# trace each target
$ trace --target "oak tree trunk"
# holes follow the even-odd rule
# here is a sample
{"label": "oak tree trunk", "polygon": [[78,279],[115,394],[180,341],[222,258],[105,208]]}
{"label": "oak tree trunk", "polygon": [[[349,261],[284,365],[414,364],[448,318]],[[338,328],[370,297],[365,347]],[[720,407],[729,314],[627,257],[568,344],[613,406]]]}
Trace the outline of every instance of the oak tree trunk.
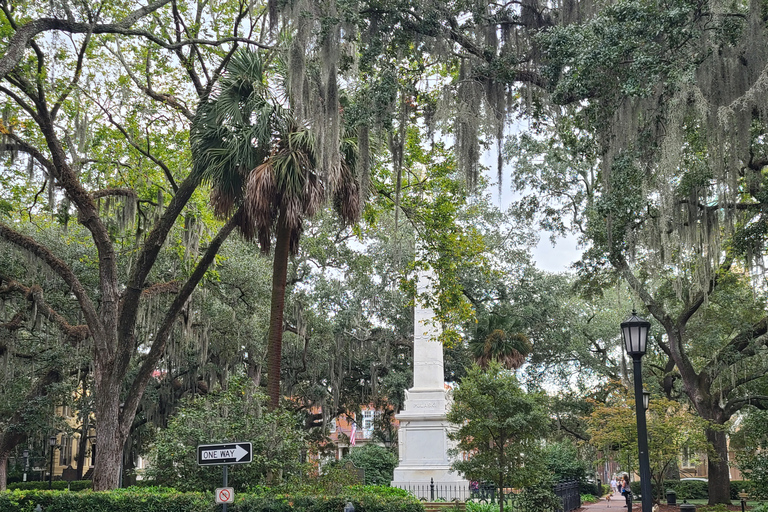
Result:
{"label": "oak tree trunk", "polygon": [[93,489],[98,491],[118,488],[125,436],[121,421],[120,403],[121,381],[115,378],[111,370],[112,366],[97,358],[94,370],[95,384],[94,388],[95,400],[95,413],[97,421],[97,431],[95,464],[93,482]]}
{"label": "oak tree trunk", "polygon": [[712,456],[708,457],[708,483],[709,497],[708,504],[713,505],[722,503],[727,504],[731,504],[730,489],[730,475],[728,461],[727,436],[726,432],[722,430],[706,429],[706,435],[707,441],[712,444],[716,456]]}

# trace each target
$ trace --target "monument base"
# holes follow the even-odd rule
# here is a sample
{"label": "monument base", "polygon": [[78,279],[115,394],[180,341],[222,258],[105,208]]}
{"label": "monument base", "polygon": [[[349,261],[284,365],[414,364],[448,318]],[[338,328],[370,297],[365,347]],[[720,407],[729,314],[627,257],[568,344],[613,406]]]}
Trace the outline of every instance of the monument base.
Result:
{"label": "monument base", "polygon": [[428,500],[439,499],[451,500],[455,499],[464,500],[469,497],[469,482],[451,470],[452,459],[447,452],[455,447],[455,443],[448,438],[447,434],[452,428],[446,418],[446,407],[450,403],[444,390],[412,389],[407,392],[404,410],[395,416],[399,422],[398,436],[399,450],[399,463],[394,472],[392,486],[406,489],[419,498]]}

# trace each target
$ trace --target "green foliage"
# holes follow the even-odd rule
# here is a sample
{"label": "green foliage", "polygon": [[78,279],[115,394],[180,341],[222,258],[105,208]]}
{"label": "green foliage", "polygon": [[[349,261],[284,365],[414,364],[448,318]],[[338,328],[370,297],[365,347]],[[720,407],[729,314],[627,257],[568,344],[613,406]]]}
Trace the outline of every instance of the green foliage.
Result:
{"label": "green foliage", "polygon": [[515,375],[492,361],[486,372],[478,367],[472,368],[454,392],[454,403],[448,414],[448,421],[458,428],[448,435],[459,443],[453,456],[461,452],[469,454],[466,460],[457,460],[451,466],[471,480],[493,481],[499,489],[507,487],[526,488],[538,485],[544,479],[545,469],[540,442],[548,428],[549,420],[545,407],[545,398],[542,394],[527,393],[521,388]]}
{"label": "green foliage", "polygon": [[595,503],[600,501],[600,498],[595,496],[591,494],[581,494],[581,502],[584,503]]}
{"label": "green foliage", "polygon": [[697,507],[697,510],[700,510],[702,512],[728,512],[731,510],[726,504],[722,504],[710,505],[706,505],[701,507]]}
{"label": "green foliage", "polygon": [[[651,475],[657,490],[662,491],[661,483],[668,468],[676,463],[681,452],[686,447],[694,452],[706,451],[709,446],[703,433],[706,423],[689,409],[687,405],[658,396],[653,396],[650,400],[647,418],[648,443]],[[628,455],[637,460],[637,426],[633,400],[627,390],[621,388],[604,403],[596,406],[589,419],[591,442],[596,449],[608,452],[618,453],[617,460],[625,460]],[[655,497],[660,500],[664,497],[656,492]]]}
{"label": "green foliage", "polygon": [[577,446],[572,442],[568,440],[549,443],[544,447],[544,456],[547,470],[555,481],[572,480],[584,481],[587,475],[587,471],[592,463],[583,459],[580,455]]}
{"label": "green foliage", "polygon": [[[128,488],[105,492],[92,492],[72,493],[64,491],[12,491],[0,493],[0,512],[32,512],[38,504],[48,512],[102,511],[119,512],[214,512],[221,508],[214,503],[213,493],[182,492],[172,489],[150,488]],[[406,493],[394,493],[379,487],[349,487],[340,495],[293,494],[289,495],[261,493],[257,494],[235,493],[235,502],[228,507],[233,512],[340,512],[349,500],[360,512],[423,512],[423,507],[419,501]]]}
{"label": "green foliage", "polygon": [[[58,480],[51,483],[52,490],[64,490],[68,489],[73,492],[77,491],[88,490],[92,488],[92,480],[82,480],[74,481],[69,483],[65,481]],[[48,481],[29,481],[25,482],[18,482],[10,483],[6,486],[8,490],[47,490],[49,485]]]}
{"label": "green foliage", "polygon": [[471,501],[466,501],[466,508],[467,512],[499,512],[499,508],[498,504],[492,503],[481,502]]}
{"label": "green foliage", "polygon": [[175,416],[169,421],[168,428],[161,430],[153,448],[153,463],[147,475],[157,483],[188,491],[213,489],[221,483],[221,466],[201,466],[197,464],[196,445],[236,441],[251,442],[253,446],[253,462],[249,464],[233,465],[229,471],[230,486],[240,490],[265,482],[269,473],[277,474],[281,472],[285,478],[302,474],[304,467],[299,461],[304,435],[297,417],[284,410],[266,412],[265,397],[254,389],[251,381],[244,379],[231,379],[228,389],[184,400]]}
{"label": "green foliage", "polygon": [[539,483],[539,484],[527,487],[520,493],[516,497],[513,509],[514,512],[555,512],[561,509],[562,503],[560,499],[555,494],[551,486],[546,483]]}
{"label": "green foliage", "polygon": [[360,448],[353,448],[346,459],[351,459],[355,466],[365,470],[365,485],[377,485],[388,486],[392,480],[394,469],[398,463],[398,458],[396,454],[389,449],[373,444],[369,444]]}
{"label": "green foliage", "polygon": [[766,498],[768,494],[768,446],[768,411],[750,409],[741,423],[739,431],[734,434],[733,445],[739,447],[736,451],[736,465],[744,475],[753,485],[753,490],[759,498]]}

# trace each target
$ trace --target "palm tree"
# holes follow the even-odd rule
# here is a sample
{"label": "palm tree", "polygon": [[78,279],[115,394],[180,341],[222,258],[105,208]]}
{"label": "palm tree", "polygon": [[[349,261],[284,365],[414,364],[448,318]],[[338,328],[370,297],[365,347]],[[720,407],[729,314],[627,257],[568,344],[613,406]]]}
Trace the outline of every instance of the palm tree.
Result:
{"label": "palm tree", "polygon": [[486,369],[491,361],[496,361],[509,370],[521,367],[532,348],[529,338],[524,334],[522,324],[516,319],[511,320],[506,316],[491,312],[488,316],[479,320],[474,337],[469,343],[470,350],[476,361],[481,368]]}
{"label": "palm tree", "polygon": [[212,185],[211,200],[217,215],[226,218],[242,207],[237,226],[246,239],[256,239],[262,251],[268,253],[275,237],[270,318],[268,340],[268,389],[270,410],[278,408],[280,393],[280,369],[286,284],[289,256],[297,254],[304,220],[312,216],[322,204],[329,191],[333,193],[334,206],[345,223],[356,222],[359,209],[359,190],[353,175],[354,163],[354,144],[347,139],[340,147],[341,163],[339,169],[321,169],[313,134],[307,125],[293,116],[290,108],[281,104],[266,76],[266,58],[260,53],[242,49],[233,55],[220,82],[218,93],[200,105],[190,136],[196,170]]}

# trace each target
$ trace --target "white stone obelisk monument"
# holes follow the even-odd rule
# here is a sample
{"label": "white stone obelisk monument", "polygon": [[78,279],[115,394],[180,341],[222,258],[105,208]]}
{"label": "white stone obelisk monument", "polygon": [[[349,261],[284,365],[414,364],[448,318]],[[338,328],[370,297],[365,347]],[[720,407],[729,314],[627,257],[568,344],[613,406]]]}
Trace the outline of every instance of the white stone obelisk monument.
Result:
{"label": "white stone obelisk monument", "polygon": [[[443,346],[437,338],[442,331],[435,320],[433,310],[421,304],[417,296],[414,310],[414,385],[406,393],[404,408],[396,417],[399,422],[398,438],[399,448],[399,463],[394,472],[392,486],[408,489],[420,498],[430,499],[430,484],[434,481],[435,488],[441,491],[439,497],[448,500],[455,498],[465,499],[469,482],[451,470],[451,460],[447,451],[456,445],[446,437],[450,427],[445,416],[451,402],[447,394],[444,383]],[[420,271],[417,290],[418,295],[430,289],[430,275]]]}

